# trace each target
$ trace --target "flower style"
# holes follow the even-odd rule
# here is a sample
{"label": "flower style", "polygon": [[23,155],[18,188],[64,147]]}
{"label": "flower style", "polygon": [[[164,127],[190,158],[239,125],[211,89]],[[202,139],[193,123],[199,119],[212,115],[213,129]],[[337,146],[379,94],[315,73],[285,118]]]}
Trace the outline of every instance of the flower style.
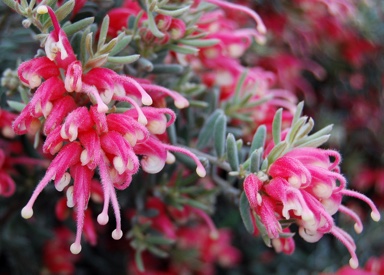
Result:
{"label": "flower style", "polygon": [[[81,62],[76,59],[67,37],[61,28],[52,9],[46,6],[39,6],[38,13],[49,13],[55,28],[48,36],[45,46],[47,56],[33,59],[21,64],[18,73],[23,84],[36,90],[31,100],[14,122],[13,128],[17,134],[37,131],[44,122],[43,131],[47,138],[43,145],[43,152],[55,155],[45,174],[20,214],[27,219],[33,215],[33,205],[38,196],[49,182],[53,180],[58,191],[66,191],[67,207],[75,207],[76,211],[77,230],[75,242],[71,246],[71,252],[77,255],[81,250],[81,234],[84,226],[85,212],[91,192],[92,179],[97,171],[100,176],[104,202],[103,209],[96,220],[102,225],[109,221],[108,210],[110,202],[115,214],[116,228],[112,233],[113,239],[120,239],[122,236],[120,211],[115,189],[123,190],[129,186],[133,176],[140,168],[149,173],[158,173],[166,163],[174,160],[172,151],[186,154],[194,160],[197,166],[196,171],[199,176],[205,177],[205,169],[197,157],[185,149],[163,143],[159,138],[175,120],[175,113],[167,108],[142,107],[154,103],[151,97],[145,90],[173,97],[177,107],[183,108],[189,105],[187,100],[168,89],[147,83],[141,84],[131,77],[120,75],[108,68],[92,68],[87,73],[83,71]],[[114,113],[112,106],[119,101],[128,103],[133,107],[122,113]]]}
{"label": "flower style", "polygon": [[[354,212],[341,204],[342,196],[354,197],[366,202],[372,209],[371,218],[377,222],[380,218],[380,214],[376,207],[370,199],[357,192],[346,189],[346,180],[340,173],[339,165],[341,160],[339,153],[335,151],[316,148],[302,147],[304,148],[294,148],[271,164],[265,173],[261,171],[257,174],[249,174],[244,182],[244,190],[252,210],[255,214],[259,216],[268,234],[270,239],[278,239],[283,232],[281,222],[285,220],[290,221],[295,221],[299,227],[299,235],[308,242],[317,242],[325,233],[330,233],[340,240],[346,247],[351,255],[350,266],[356,269],[358,265],[358,260],[355,251],[356,247],[351,237],[344,231],[335,225],[332,216],[338,211],[347,215],[355,221],[355,231],[360,234],[363,230],[361,220]],[[279,242],[277,251],[281,250]]]}

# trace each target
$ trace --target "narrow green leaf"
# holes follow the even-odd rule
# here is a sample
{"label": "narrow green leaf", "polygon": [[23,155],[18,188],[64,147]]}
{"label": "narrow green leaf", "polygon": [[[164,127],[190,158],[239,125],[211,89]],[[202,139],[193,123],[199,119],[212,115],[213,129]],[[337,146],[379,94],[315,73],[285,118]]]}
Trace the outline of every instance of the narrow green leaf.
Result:
{"label": "narrow green leaf", "polygon": [[[73,0],[71,0],[66,2],[55,11],[56,16],[59,22],[60,22],[68,16],[72,11],[74,7],[75,1]],[[52,22],[50,18],[48,17],[46,21],[43,24],[43,28],[46,29],[52,26]]]}
{"label": "narrow green leaf", "polygon": [[140,272],[144,272],[145,270],[142,257],[141,250],[136,250],[135,255],[135,262],[137,267]]}
{"label": "narrow green leaf", "polygon": [[87,51],[85,47],[81,45],[84,45],[85,45],[87,38],[88,35],[90,31],[90,28],[86,28],[82,35],[80,44],[81,46],[80,49],[80,58],[83,64],[86,62],[87,56]]}
{"label": "narrow green leaf", "polygon": [[109,26],[109,17],[110,16],[106,15],[103,20],[101,26],[99,34],[99,38],[97,46],[97,50],[100,51],[100,50],[104,44],[106,40],[108,30]]}
{"label": "narrow green leaf", "polygon": [[304,103],[302,100],[297,106],[296,111],[292,120],[291,127],[298,121],[302,113],[304,105]]}
{"label": "narrow green leaf", "polygon": [[240,98],[240,94],[241,90],[242,89],[245,82],[246,77],[248,73],[248,70],[244,70],[240,76],[240,77],[237,83],[236,82],[235,92],[235,96],[234,94],[233,100],[234,102],[238,102],[239,98]]}
{"label": "narrow green leaf", "polygon": [[179,42],[179,43],[190,46],[197,47],[210,47],[215,45],[219,43],[221,41],[218,39],[182,39],[177,41]]}
{"label": "narrow green leaf", "polygon": [[254,216],[256,224],[256,225],[266,246],[271,247],[272,247],[271,240],[268,235],[267,231],[264,225],[261,221],[259,216],[255,213],[254,212]]}
{"label": "narrow green leaf", "polygon": [[158,244],[162,245],[162,244],[166,245],[170,245],[175,243],[175,240],[169,239],[164,237],[158,236],[149,235],[146,239],[150,244]]}
{"label": "narrow green leaf", "polygon": [[267,160],[268,158],[268,163],[271,164],[277,159],[283,155],[289,147],[287,143],[287,142],[283,141],[285,142],[280,142],[280,143],[274,146],[274,147],[268,155]]}
{"label": "narrow green leaf", "polygon": [[99,54],[109,54],[110,52],[115,46],[117,42],[117,38],[115,38],[113,39],[106,44],[102,46],[101,47],[98,51]]}
{"label": "narrow green leaf", "polygon": [[60,22],[66,18],[72,11],[74,7],[75,3],[75,1],[73,0],[71,0],[66,2],[58,8],[55,12],[56,15],[59,22]]}
{"label": "narrow green leaf", "polygon": [[321,136],[330,134],[332,130],[333,126],[333,124],[329,125],[328,125],[316,132],[309,136],[311,138],[316,138]]}
{"label": "narrow green leaf", "polygon": [[190,5],[183,7],[179,9],[174,10],[170,10],[158,8],[157,7],[153,10],[156,12],[160,14],[161,14],[174,17],[180,16],[182,14],[190,8]]}
{"label": "narrow green leaf", "polygon": [[7,102],[10,107],[15,110],[19,112],[20,112],[25,108],[26,104],[20,102],[9,100]]}
{"label": "narrow green leaf", "polygon": [[307,139],[303,139],[293,145],[296,147],[314,147],[316,148],[327,142],[330,136],[331,135],[325,135],[315,138],[308,137]]}
{"label": "narrow green leaf", "polygon": [[291,144],[295,142],[298,137],[298,134],[300,130],[305,123],[307,121],[308,117],[301,117],[301,118],[297,120],[295,124],[294,123],[290,130],[285,140],[286,140]]}
{"label": "narrow green leaf", "polygon": [[218,157],[221,158],[224,156],[225,150],[226,129],[227,120],[225,115],[224,114],[219,116],[214,125],[214,146]]}
{"label": "narrow green leaf", "polygon": [[250,158],[250,172],[255,173],[259,172],[260,168],[262,152],[262,148],[261,148],[253,151]]}
{"label": "narrow green leaf", "polygon": [[149,60],[147,58],[141,57],[138,60],[138,67],[140,71],[151,72],[153,69],[153,63]]}
{"label": "narrow green leaf", "polygon": [[297,139],[304,138],[311,132],[314,126],[314,120],[311,118],[309,118],[308,122],[302,126],[299,130],[297,134]]}
{"label": "narrow green leaf", "polygon": [[30,97],[28,91],[30,90],[24,87],[19,86],[18,90],[20,94],[22,101],[22,103],[27,104],[29,103],[31,98]]}
{"label": "narrow green leaf", "polygon": [[154,64],[153,69],[151,72],[155,74],[180,74],[184,71],[184,67],[182,65],[176,64]]}
{"label": "narrow green leaf", "polygon": [[179,45],[169,44],[171,45],[167,45],[168,49],[182,54],[189,54],[196,55],[199,51],[199,49],[195,47],[184,45]]}
{"label": "narrow green leaf", "polygon": [[3,0],[4,3],[9,7],[14,10],[16,9],[17,2],[13,0]]}
{"label": "narrow green leaf", "polygon": [[229,133],[227,137],[227,159],[229,163],[232,170],[234,171],[238,171],[239,167],[238,151],[236,141],[234,135],[231,133]]}
{"label": "narrow green leaf", "polygon": [[85,18],[72,24],[67,25],[63,27],[64,32],[69,36],[70,36],[79,31],[83,30],[89,26],[94,22],[94,17],[87,17],[89,18]]}
{"label": "narrow green leaf", "polygon": [[221,109],[217,109],[216,111],[211,114],[205,122],[199,133],[198,139],[196,147],[199,149],[205,148],[213,136],[214,127],[215,123],[219,116],[224,115],[223,111]]}
{"label": "narrow green leaf", "polygon": [[93,33],[88,33],[85,39],[85,47],[87,52],[90,58],[91,56],[91,59],[94,55],[93,48]]}
{"label": "narrow green leaf", "polygon": [[57,2],[57,0],[48,0],[44,2],[46,3],[45,4],[48,6],[53,7]]}
{"label": "narrow green leaf", "polygon": [[170,255],[168,253],[154,246],[149,246],[147,249],[153,254],[158,257],[161,258],[166,258]]}
{"label": "narrow green leaf", "polygon": [[121,51],[126,47],[127,47],[132,40],[132,36],[130,35],[126,35],[123,33],[117,37],[118,39],[118,41],[113,49],[110,53],[110,55],[115,55]]}
{"label": "narrow green leaf", "polygon": [[275,114],[272,125],[272,130],[273,140],[276,146],[281,140],[281,133],[282,115],[282,109],[280,108]]}
{"label": "narrow green leaf", "polygon": [[180,197],[176,199],[178,203],[189,205],[193,207],[198,208],[205,211],[209,211],[210,210],[209,207],[202,203],[196,200],[185,197]]}
{"label": "narrow green leaf", "polygon": [[177,142],[177,136],[176,131],[175,124],[171,124],[168,128],[167,126],[167,133],[169,141],[172,144],[176,144]]}
{"label": "narrow green leaf", "polygon": [[259,148],[264,148],[266,139],[267,129],[265,125],[260,125],[257,129],[253,137],[250,150],[251,153],[255,150]]}
{"label": "narrow green leaf", "polygon": [[85,68],[89,69],[99,67],[101,67],[107,62],[108,58],[108,54],[105,54],[95,57],[92,58],[87,61],[85,65]]}
{"label": "narrow green leaf", "polygon": [[254,122],[254,119],[248,115],[246,114],[236,113],[232,113],[230,116],[234,118],[236,118],[245,122],[250,122],[250,123]]}
{"label": "narrow green leaf", "polygon": [[108,62],[112,63],[121,64],[127,64],[132,63],[136,61],[140,58],[140,55],[138,54],[133,54],[135,55],[125,56],[112,56],[114,57],[109,56],[108,58]]}
{"label": "narrow green leaf", "polygon": [[147,11],[148,21],[148,26],[152,33],[155,37],[160,38],[164,37],[164,34],[162,32],[161,33],[157,27],[156,23],[155,23],[153,15],[151,11]]}
{"label": "narrow green leaf", "polygon": [[251,234],[255,233],[254,232],[254,226],[252,221],[251,212],[250,206],[247,198],[244,192],[242,192],[240,196],[239,207],[240,215],[247,231]]}
{"label": "narrow green leaf", "polygon": [[242,149],[243,145],[243,143],[244,143],[242,139],[238,139],[237,141],[236,139],[236,143],[238,154],[238,156],[239,162],[243,162],[243,156],[244,154]]}

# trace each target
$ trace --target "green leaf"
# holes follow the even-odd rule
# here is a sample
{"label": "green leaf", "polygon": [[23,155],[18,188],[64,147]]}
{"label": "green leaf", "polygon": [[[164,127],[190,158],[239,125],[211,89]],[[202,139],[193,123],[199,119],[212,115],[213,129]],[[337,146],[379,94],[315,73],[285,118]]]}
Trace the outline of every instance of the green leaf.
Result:
{"label": "green leaf", "polygon": [[128,45],[132,40],[132,36],[130,35],[126,35],[123,33],[117,37],[118,39],[118,41],[113,49],[110,53],[110,55],[115,55],[121,51],[126,47],[128,46]]}
{"label": "green leaf", "polygon": [[302,113],[304,105],[304,103],[302,100],[297,106],[296,111],[292,120],[291,127],[298,121]]}
{"label": "green leaf", "polygon": [[94,22],[94,17],[87,17],[89,18],[85,18],[72,24],[67,25],[63,27],[64,32],[68,35],[66,36],[70,36],[79,31],[83,30],[89,26]]}
{"label": "green leaf", "polygon": [[293,144],[296,140],[299,137],[297,137],[300,130],[305,123],[307,121],[308,117],[301,117],[301,118],[297,120],[295,124],[294,123],[290,130],[285,140],[286,140],[291,144]]}
{"label": "green leaf", "polygon": [[108,54],[105,54],[95,57],[92,58],[87,61],[84,67],[89,69],[103,66],[107,61],[108,59]]}
{"label": "green leaf", "polygon": [[285,142],[280,142],[279,144],[275,145],[273,149],[272,149],[268,155],[267,160],[268,158],[268,163],[271,164],[277,159],[283,155],[289,147],[287,143],[287,142],[283,141]]}
{"label": "green leaf", "polygon": [[179,45],[169,44],[171,45],[167,45],[168,49],[182,54],[189,54],[196,55],[199,51],[199,49],[195,47],[183,45]]}
{"label": "green leaf", "polygon": [[[66,2],[55,11],[55,15],[56,15],[58,21],[60,22],[68,16],[72,11],[74,7],[75,1],[73,0],[71,0]],[[50,18],[48,18],[43,24],[43,28],[46,29],[52,26],[52,22]]]}
{"label": "green leaf", "polygon": [[250,172],[255,173],[259,172],[260,168],[262,153],[262,148],[258,149],[256,149],[256,150],[252,152],[250,159]]}
{"label": "green leaf", "polygon": [[101,47],[98,51],[99,54],[109,54],[110,52],[115,46],[117,42],[117,38],[115,38],[113,39],[106,44],[101,46]]}
{"label": "green leaf", "polygon": [[239,161],[238,157],[239,157],[238,153],[237,144],[234,135],[231,133],[229,133],[227,137],[227,159],[229,163],[232,170],[233,171],[238,171],[239,167]]}
{"label": "green leaf", "polygon": [[330,136],[331,135],[325,135],[315,138],[309,137],[306,139],[299,140],[299,142],[295,143],[294,146],[297,147],[314,147],[316,148],[327,142]]}
{"label": "green leaf", "polygon": [[180,74],[184,71],[184,67],[182,65],[176,64],[154,64],[153,68],[151,72],[155,74]]}
{"label": "green leaf", "polygon": [[264,225],[261,221],[259,216],[255,213],[254,212],[254,216],[256,224],[257,227],[264,242],[268,247],[272,247],[271,243],[271,239],[269,237],[266,229]]}
{"label": "green leaf", "polygon": [[140,71],[151,72],[153,69],[153,63],[149,60],[147,58],[141,57],[138,60],[138,67]]}
{"label": "green leaf", "polygon": [[190,46],[197,47],[210,47],[215,45],[219,43],[221,41],[218,39],[182,39],[177,41],[179,42],[179,43]]}
{"label": "green leaf", "polygon": [[316,132],[309,136],[311,138],[316,138],[321,136],[330,134],[331,130],[332,132],[333,124],[329,125],[328,125]]}
{"label": "green leaf", "polygon": [[154,11],[161,14],[174,17],[180,16],[182,14],[190,8],[190,5],[174,10],[168,10],[155,7]]}
{"label": "green leaf", "polygon": [[216,111],[211,114],[205,122],[199,133],[198,139],[196,146],[199,149],[201,149],[208,145],[209,142],[213,136],[214,126],[216,122],[216,121],[219,117],[220,116],[224,115],[223,111],[221,109],[217,109]]}
{"label": "green leaf", "polygon": [[275,114],[272,125],[272,133],[274,144],[276,145],[281,142],[281,133],[282,115],[282,109],[280,108]]}
{"label": "green leaf", "polygon": [[161,258],[166,258],[170,255],[168,253],[154,246],[149,246],[147,249],[153,254],[158,257]]}
{"label": "green leaf", "polygon": [[198,208],[205,211],[209,211],[210,210],[209,207],[202,203],[196,200],[185,197],[180,197],[176,199],[177,202],[183,204],[189,205],[193,207]]}
{"label": "green leaf", "polygon": [[146,237],[147,242],[151,244],[160,245],[170,245],[175,243],[175,240],[166,238],[162,236],[158,236],[150,235]]}
{"label": "green leaf", "polygon": [[225,150],[226,129],[227,120],[225,115],[224,114],[219,116],[214,125],[214,146],[218,157],[221,158],[224,156]]}
{"label": "green leaf", "polygon": [[242,89],[245,82],[246,77],[248,73],[248,70],[244,70],[240,76],[240,77],[237,83],[236,84],[235,90],[235,94],[233,98],[234,98],[233,100],[234,102],[238,102],[240,95],[241,89]]}
{"label": "green leaf", "polygon": [[4,3],[9,7],[14,10],[16,9],[16,5],[17,5],[16,1],[12,0],[3,0]]}
{"label": "green leaf", "polygon": [[112,56],[114,57],[109,56],[108,58],[108,62],[112,63],[121,64],[127,64],[132,63],[136,61],[140,58],[140,55],[138,54],[133,54],[135,55],[125,56]]}
{"label": "green leaf", "polygon": [[239,207],[240,215],[247,231],[251,234],[255,233],[254,232],[254,226],[252,221],[251,212],[250,206],[247,198],[244,192],[242,192],[240,196]]}
{"label": "green leaf", "polygon": [[309,118],[308,122],[302,126],[299,130],[297,134],[297,139],[304,138],[311,132],[314,126],[314,120],[311,118]]}
{"label": "green leaf", "polygon": [[135,262],[137,267],[140,272],[144,272],[145,270],[143,262],[141,250],[136,250],[135,255]]}
{"label": "green leaf", "polygon": [[99,38],[97,48],[98,51],[100,51],[100,50],[104,44],[106,40],[108,30],[109,26],[109,17],[110,16],[106,15],[103,20],[101,26],[99,34]]}
{"label": "green leaf", "polygon": [[15,110],[19,112],[20,112],[25,108],[26,104],[20,102],[9,100],[7,102],[10,107]]}
{"label": "green leaf", "polygon": [[251,153],[255,150],[259,148],[264,148],[265,144],[266,138],[267,129],[265,125],[260,125],[257,129],[253,137],[250,150]]}
{"label": "green leaf", "polygon": [[157,27],[156,23],[155,23],[153,15],[151,11],[147,11],[148,21],[148,26],[154,36],[158,38],[162,38],[164,37],[164,33],[160,32],[158,28]]}

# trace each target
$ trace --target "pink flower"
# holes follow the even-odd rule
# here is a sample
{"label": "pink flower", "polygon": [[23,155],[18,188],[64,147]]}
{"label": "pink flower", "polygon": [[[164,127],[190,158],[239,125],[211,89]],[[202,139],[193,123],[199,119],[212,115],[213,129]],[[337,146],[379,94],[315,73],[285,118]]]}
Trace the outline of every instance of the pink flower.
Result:
{"label": "pink flower", "polygon": [[[370,199],[357,192],[346,189],[346,180],[340,173],[339,165],[341,158],[337,151],[316,148],[303,148],[293,149],[278,159],[270,165],[266,172],[261,171],[257,174],[249,174],[244,181],[244,190],[249,202],[252,211],[259,216],[270,238],[274,240],[279,239],[283,232],[280,222],[287,220],[295,221],[299,227],[299,235],[308,242],[317,242],[325,233],[331,233],[343,243],[351,254],[350,266],[357,269],[358,261],[355,251],[356,247],[351,237],[344,231],[335,225],[332,216],[339,211],[349,216],[355,223],[355,229],[358,234],[363,228],[359,217],[351,210],[340,204],[343,196],[355,197],[366,202],[372,209],[372,219],[376,221],[380,220],[380,214],[376,207]],[[281,240],[272,242],[279,252],[284,249]],[[287,252],[293,252],[291,242],[287,240]]]}
{"label": "pink flower", "polygon": [[[54,180],[56,190],[66,192],[66,203],[68,207],[75,207],[77,230],[75,241],[71,246],[71,252],[77,255],[81,250],[81,234],[84,229],[90,228],[85,213],[91,193],[91,188],[94,175],[97,169],[101,180],[103,203],[103,208],[97,219],[98,223],[104,225],[109,221],[108,211],[111,203],[115,215],[116,229],[111,233],[114,240],[122,237],[120,210],[115,188],[121,190],[126,189],[130,184],[133,176],[140,168],[149,173],[158,173],[166,163],[174,161],[174,157],[171,152],[184,153],[195,161],[197,174],[203,177],[207,172],[197,157],[186,149],[163,143],[158,137],[165,134],[166,130],[175,120],[174,111],[165,108],[142,107],[154,103],[146,89],[161,97],[170,96],[175,99],[175,106],[182,108],[188,106],[188,101],[177,93],[149,83],[141,84],[136,80],[128,76],[120,75],[108,68],[93,68],[85,72],[80,61],[76,59],[67,37],[59,25],[54,13],[50,7],[40,6],[39,13],[49,12],[55,29],[50,33],[46,43],[46,58],[35,58],[20,65],[19,76],[24,84],[36,90],[31,100],[12,124],[16,133],[36,132],[41,126],[41,120],[46,137],[43,147],[43,152],[55,155],[45,174],[22,211],[23,218],[30,218],[33,214],[33,206],[38,196],[51,180]],[[128,103],[133,107],[122,113],[114,113],[114,104],[119,101]],[[65,213],[60,207],[57,212]]]}

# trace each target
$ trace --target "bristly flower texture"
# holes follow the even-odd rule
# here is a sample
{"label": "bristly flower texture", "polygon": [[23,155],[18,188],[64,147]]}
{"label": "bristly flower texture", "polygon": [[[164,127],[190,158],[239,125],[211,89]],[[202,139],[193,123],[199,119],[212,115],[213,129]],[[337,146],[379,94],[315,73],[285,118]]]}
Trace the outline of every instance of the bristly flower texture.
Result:
{"label": "bristly flower texture", "polygon": [[[17,134],[36,133],[41,127],[46,138],[43,148],[44,152],[55,156],[43,178],[37,186],[30,199],[22,211],[22,216],[27,219],[33,215],[33,205],[38,196],[48,183],[53,179],[57,190],[61,191],[66,190],[67,202],[68,207],[75,207],[77,215],[77,230],[76,239],[70,249],[75,255],[81,251],[81,234],[84,224],[84,214],[90,195],[90,185],[97,168],[103,189],[104,203],[103,209],[96,220],[103,225],[109,221],[108,209],[111,202],[116,218],[116,227],[111,236],[119,240],[122,236],[120,211],[115,189],[124,189],[128,187],[134,174],[141,168],[147,173],[157,173],[164,167],[165,163],[173,161],[175,157],[169,152],[173,151],[186,154],[196,162],[198,175],[204,177],[206,172],[198,158],[185,149],[163,143],[159,138],[175,120],[175,113],[167,108],[144,107],[141,105],[151,105],[153,101],[150,94],[174,97],[176,107],[183,108],[188,106],[188,101],[176,93],[165,88],[147,83],[141,84],[133,78],[119,74],[107,68],[93,68],[86,72],[83,71],[81,62],[77,59],[65,33],[61,28],[53,10],[49,7],[43,5],[38,8],[40,14],[49,13],[54,29],[48,36],[45,43],[46,56],[35,58],[20,65],[18,72],[20,80],[31,89],[36,89],[31,100],[14,122],[13,129]],[[133,107],[124,113],[114,113],[113,105],[119,101],[128,103]]]}
{"label": "bristly flower texture", "polygon": [[355,252],[356,246],[351,236],[346,232],[335,225],[332,216],[339,211],[351,217],[355,222],[355,231],[360,234],[363,229],[362,222],[356,213],[341,204],[343,196],[355,197],[367,203],[372,209],[371,218],[376,221],[380,220],[380,213],[372,201],[360,193],[346,189],[346,180],[340,173],[339,165],[341,160],[340,154],[336,151],[317,148],[305,147],[301,148],[295,148],[279,158],[264,172],[253,173],[247,176],[244,182],[244,190],[249,202],[252,213],[259,217],[273,245],[277,251],[291,251],[283,247],[286,242],[281,241],[288,231],[288,227],[283,229],[283,224],[294,222],[298,225],[300,237],[309,242],[317,242],[324,234],[329,233],[333,235],[345,245],[351,255],[350,264],[352,268],[358,268],[358,260]]}

